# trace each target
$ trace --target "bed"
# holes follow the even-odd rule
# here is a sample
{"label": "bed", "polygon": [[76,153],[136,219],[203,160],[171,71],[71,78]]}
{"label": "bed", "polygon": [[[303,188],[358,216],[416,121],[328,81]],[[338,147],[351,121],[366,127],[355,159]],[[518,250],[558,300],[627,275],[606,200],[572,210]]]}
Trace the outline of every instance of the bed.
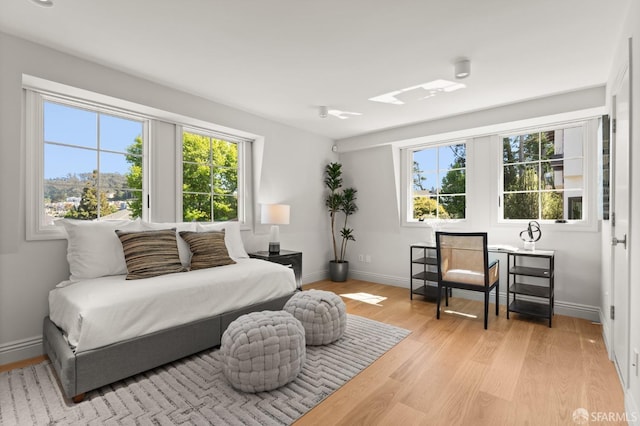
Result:
{"label": "bed", "polygon": [[[70,279],[59,284],[49,295],[50,311],[43,324],[43,346],[58,376],[64,395],[79,403],[86,392],[220,344],[222,335],[231,321],[243,314],[260,310],[280,310],[297,288],[293,271],[285,266],[257,259],[249,259],[242,245],[237,224],[198,225],[194,224],[146,224],[133,222],[105,224],[101,222],[84,223],[65,221],[68,237],[68,257],[71,274]],[[127,264],[114,229],[144,233],[148,230],[167,229],[167,225],[175,229],[181,263],[187,271],[163,274],[141,279],[127,280]],[[217,267],[189,270],[189,264],[196,256],[179,236],[185,228],[194,232],[225,231],[225,246],[232,262]],[[145,245],[145,251],[152,251],[151,246]]]}

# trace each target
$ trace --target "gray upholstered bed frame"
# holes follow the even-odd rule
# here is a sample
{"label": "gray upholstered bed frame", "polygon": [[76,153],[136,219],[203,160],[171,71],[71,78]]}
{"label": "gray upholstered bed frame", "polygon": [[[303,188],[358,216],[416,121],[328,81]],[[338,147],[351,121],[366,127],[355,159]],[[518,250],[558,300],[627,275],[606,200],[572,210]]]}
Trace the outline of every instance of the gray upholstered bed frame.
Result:
{"label": "gray upholstered bed frame", "polygon": [[57,373],[64,394],[76,402],[82,401],[86,392],[131,376],[220,344],[222,335],[230,323],[239,316],[250,312],[264,310],[281,310],[292,294],[201,320],[109,345],[105,347],[76,354],[72,351],[59,328],[47,316],[44,320],[43,331],[43,341],[44,349]]}

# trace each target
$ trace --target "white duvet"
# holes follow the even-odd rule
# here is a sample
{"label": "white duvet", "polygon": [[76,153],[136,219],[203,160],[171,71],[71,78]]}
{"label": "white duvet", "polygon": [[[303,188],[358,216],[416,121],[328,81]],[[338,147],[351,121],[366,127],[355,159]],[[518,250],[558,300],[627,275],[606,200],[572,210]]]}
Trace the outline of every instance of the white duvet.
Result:
{"label": "white duvet", "polygon": [[236,264],[136,280],[125,280],[125,275],[113,276],[83,280],[51,291],[49,295],[50,318],[64,333],[70,345],[77,353],[98,348],[121,341],[165,329],[292,293],[297,287],[292,269],[278,264],[256,259],[238,259]]}

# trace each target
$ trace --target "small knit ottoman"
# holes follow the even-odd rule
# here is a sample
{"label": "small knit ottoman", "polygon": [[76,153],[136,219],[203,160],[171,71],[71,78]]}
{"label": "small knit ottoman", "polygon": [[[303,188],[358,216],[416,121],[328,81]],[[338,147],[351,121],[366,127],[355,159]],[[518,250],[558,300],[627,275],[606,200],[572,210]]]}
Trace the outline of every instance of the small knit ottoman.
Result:
{"label": "small knit ottoman", "polygon": [[232,322],[222,336],[220,351],[221,355],[223,374],[234,388],[246,392],[256,392],[272,390],[284,385],[296,378],[301,370],[306,358],[305,333],[302,324],[289,313],[282,311],[262,311],[243,315]]}
{"label": "small knit ottoman", "polygon": [[306,345],[322,345],[331,343],[342,337],[346,327],[346,307],[340,296],[332,292],[319,290],[309,290],[296,293],[287,301],[283,309],[291,314],[301,322],[305,329]]}

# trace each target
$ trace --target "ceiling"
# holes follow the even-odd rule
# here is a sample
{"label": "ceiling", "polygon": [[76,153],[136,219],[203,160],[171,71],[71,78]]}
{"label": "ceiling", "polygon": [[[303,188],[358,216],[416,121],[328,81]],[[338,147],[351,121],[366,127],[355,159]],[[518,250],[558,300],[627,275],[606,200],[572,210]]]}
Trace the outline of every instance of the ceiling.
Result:
{"label": "ceiling", "polygon": [[[0,0],[0,30],[162,84],[286,124],[337,139],[521,101],[605,84],[630,0],[322,0],[54,0],[54,7],[42,7],[29,0]],[[459,81],[468,87],[399,106],[367,100],[385,93],[441,79],[453,81],[454,61],[462,56],[471,60],[471,76]],[[337,110],[362,113],[344,120],[334,117],[320,118],[317,109],[323,104]]]}

